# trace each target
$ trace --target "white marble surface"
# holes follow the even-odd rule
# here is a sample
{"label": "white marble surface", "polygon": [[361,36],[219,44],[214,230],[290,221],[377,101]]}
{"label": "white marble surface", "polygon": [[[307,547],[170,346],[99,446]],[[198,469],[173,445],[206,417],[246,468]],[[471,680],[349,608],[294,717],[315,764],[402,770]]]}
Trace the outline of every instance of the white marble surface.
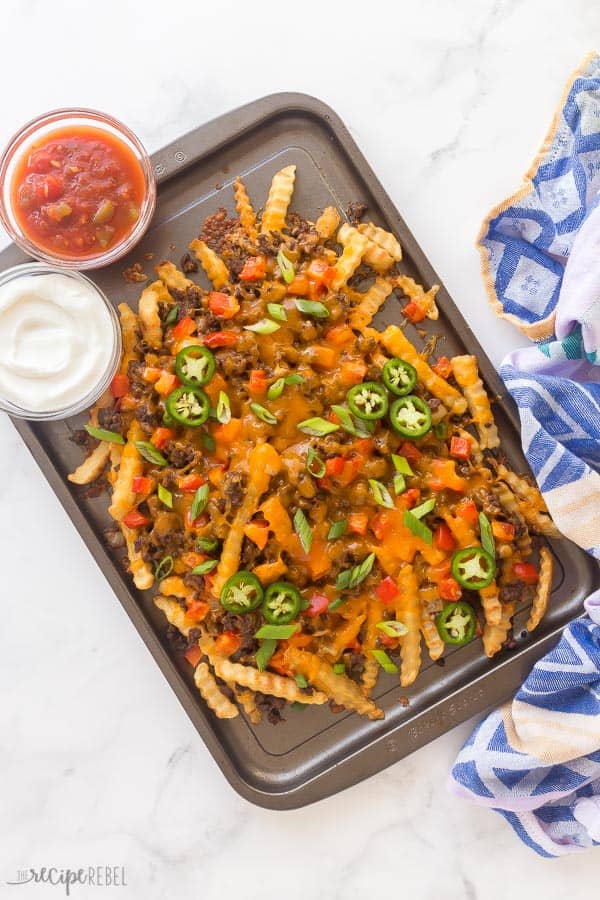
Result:
{"label": "white marble surface", "polygon": [[[52,888],[5,886],[25,866],[126,865],[128,886],[114,894],[143,899],[242,896],[248,900],[404,896],[450,900],[522,900],[535,889],[546,900],[590,897],[600,860],[597,854],[544,862],[522,847],[500,817],[450,798],[443,789],[447,770],[470,726],[463,726],[374,778],[315,807],[288,813],[267,812],[244,803],[226,784],[8,420],[0,416],[2,589],[2,627],[0,631],[0,896],[51,898]],[[4,0],[0,80],[2,91],[1,144],[27,118],[48,108],[78,104],[105,109],[128,122],[152,150],[207,119],[251,99],[278,90],[300,90],[322,97],[340,113],[495,362],[521,338],[493,316],[484,297],[473,241],[485,210],[516,186],[545,133],[567,75],[600,36],[600,12],[596,0],[478,0],[332,4],[179,0],[175,3]],[[76,898],[103,895],[75,889]]]}

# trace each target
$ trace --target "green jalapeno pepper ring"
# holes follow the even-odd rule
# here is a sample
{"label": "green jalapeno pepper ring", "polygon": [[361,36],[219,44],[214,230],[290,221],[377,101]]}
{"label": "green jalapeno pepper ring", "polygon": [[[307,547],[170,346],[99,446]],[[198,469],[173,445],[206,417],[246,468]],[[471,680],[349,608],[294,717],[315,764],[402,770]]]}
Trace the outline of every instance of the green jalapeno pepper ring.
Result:
{"label": "green jalapeno pepper ring", "polygon": [[469,604],[463,601],[447,603],[437,618],[436,623],[439,635],[445,643],[457,646],[463,645],[471,641],[474,637],[477,621],[476,613]]}
{"label": "green jalapeno pepper ring", "polygon": [[389,417],[391,424],[395,431],[405,437],[414,439],[423,436],[431,429],[432,423],[431,411],[427,403],[416,395],[407,395],[394,401],[390,408]]}
{"label": "green jalapeno pepper ring", "polygon": [[247,571],[241,570],[229,578],[225,583],[220,594],[220,603],[226,610],[235,614],[242,614],[256,609],[263,600],[263,590],[259,580],[255,575]]}
{"label": "green jalapeno pepper ring", "polygon": [[382,372],[382,379],[387,388],[394,394],[398,396],[403,396],[409,394],[414,387],[417,381],[417,373],[415,368],[409,363],[399,357],[395,357],[387,361],[384,366]]}
{"label": "green jalapeno pepper ring", "polygon": [[215,357],[208,348],[200,345],[191,345],[180,350],[176,357],[176,372],[179,379],[182,383],[193,387],[203,385],[210,381],[215,372],[216,366]]}
{"label": "green jalapeno pepper ring", "polygon": [[494,557],[481,547],[468,547],[456,552],[453,556],[451,564],[451,571],[453,576],[460,585],[466,589],[479,590],[486,587],[493,581],[496,571],[496,565]]}
{"label": "green jalapeno pepper ring", "polygon": [[375,382],[363,382],[351,388],[347,395],[347,401],[351,412],[358,418],[365,420],[376,420],[381,418],[386,414],[388,407],[388,397],[385,388],[381,385]]}
{"label": "green jalapeno pepper ring", "polygon": [[200,389],[186,385],[182,385],[169,394],[165,403],[167,416],[179,424],[189,427],[196,427],[202,424],[208,419],[211,406],[208,396]]}
{"label": "green jalapeno pepper ring", "polygon": [[280,581],[274,583],[267,588],[261,609],[266,621],[271,624],[287,624],[295,618],[299,611],[301,603],[301,597],[297,588],[288,582]]}

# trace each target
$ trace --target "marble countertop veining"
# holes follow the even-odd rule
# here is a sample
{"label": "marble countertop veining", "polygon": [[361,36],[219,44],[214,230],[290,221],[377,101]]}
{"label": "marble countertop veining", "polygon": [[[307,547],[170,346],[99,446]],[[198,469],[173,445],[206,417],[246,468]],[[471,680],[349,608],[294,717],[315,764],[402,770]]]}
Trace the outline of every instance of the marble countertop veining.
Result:
{"label": "marble countertop veining", "polygon": [[[598,882],[598,853],[545,862],[521,846],[501,817],[449,797],[444,787],[448,769],[471,724],[464,725],[373,778],[314,807],[280,814],[251,807],[228,787],[7,418],[0,415],[0,541],[3,563],[0,645],[0,895],[22,899],[61,896],[61,889],[40,885],[7,887],[21,867],[125,865],[127,888],[112,889],[116,897],[220,900],[224,896],[323,900],[403,895],[422,900],[524,900],[534,890],[545,900],[585,900]],[[486,301],[473,242],[485,211],[517,186],[546,132],[567,75],[600,38],[600,10],[595,0],[478,0],[326,4],[308,0],[295,7],[268,0],[251,4],[106,0],[98,6],[75,0],[4,0],[5,37],[0,62],[2,93],[1,144],[27,119],[46,109],[77,104],[105,109],[128,122],[152,151],[211,117],[269,92],[294,89],[318,96],[338,110],[495,363],[522,338],[494,316]],[[101,890],[72,888],[73,897],[102,897]]]}

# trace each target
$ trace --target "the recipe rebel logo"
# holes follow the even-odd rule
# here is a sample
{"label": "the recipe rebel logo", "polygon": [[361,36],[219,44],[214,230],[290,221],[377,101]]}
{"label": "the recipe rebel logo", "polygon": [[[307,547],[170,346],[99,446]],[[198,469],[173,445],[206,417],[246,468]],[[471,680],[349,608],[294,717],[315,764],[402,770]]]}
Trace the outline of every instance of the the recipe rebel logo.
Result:
{"label": "the recipe rebel logo", "polygon": [[30,884],[42,884],[55,887],[62,887],[67,897],[71,896],[71,889],[79,886],[107,888],[127,887],[126,870],[124,866],[89,866],[75,869],[68,868],[48,867],[19,869],[16,874],[16,879],[5,881],[8,886],[18,886]]}

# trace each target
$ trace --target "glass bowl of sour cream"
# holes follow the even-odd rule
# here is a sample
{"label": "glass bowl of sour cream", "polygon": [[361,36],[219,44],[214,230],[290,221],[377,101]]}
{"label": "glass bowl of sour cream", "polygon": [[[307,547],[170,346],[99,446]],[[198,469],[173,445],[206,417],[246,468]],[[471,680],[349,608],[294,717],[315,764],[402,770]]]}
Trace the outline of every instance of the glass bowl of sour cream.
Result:
{"label": "glass bowl of sour cream", "polygon": [[66,270],[42,263],[33,262],[13,267],[0,273],[0,408],[14,416],[34,420],[63,419],[76,414],[91,406],[109,387],[118,368],[121,354],[121,332],[117,314],[102,291],[87,277],[73,270]]}

